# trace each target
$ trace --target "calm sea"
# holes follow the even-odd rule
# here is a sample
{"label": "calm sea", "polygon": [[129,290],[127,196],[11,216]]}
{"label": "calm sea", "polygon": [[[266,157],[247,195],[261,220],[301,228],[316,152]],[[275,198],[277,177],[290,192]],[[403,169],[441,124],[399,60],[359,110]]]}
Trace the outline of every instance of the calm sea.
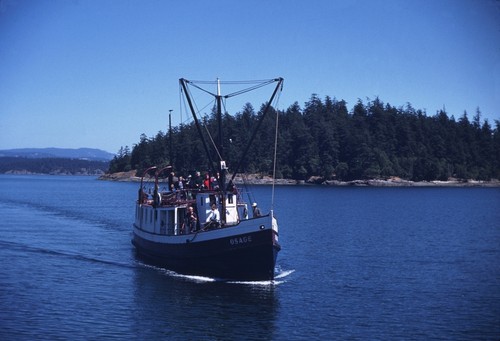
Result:
{"label": "calm sea", "polygon": [[[274,209],[279,220],[282,249],[278,257],[279,278],[273,283],[224,283],[201,278],[188,278],[142,263],[135,258],[130,239],[137,184],[99,181],[91,177],[23,176],[0,176],[0,340],[118,339],[123,340],[313,340],[353,339],[374,340],[500,340],[500,188],[368,188],[276,187]],[[270,208],[270,187],[251,187],[252,201],[257,200],[263,212]]]}

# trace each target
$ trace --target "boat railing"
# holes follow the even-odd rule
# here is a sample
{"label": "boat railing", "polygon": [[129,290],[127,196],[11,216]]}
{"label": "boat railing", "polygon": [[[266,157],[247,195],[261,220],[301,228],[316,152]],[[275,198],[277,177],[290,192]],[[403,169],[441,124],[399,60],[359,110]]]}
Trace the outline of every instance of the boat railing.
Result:
{"label": "boat railing", "polygon": [[187,190],[163,191],[158,192],[158,196],[155,201],[155,194],[148,194],[146,191],[142,191],[141,199],[136,202],[144,205],[148,205],[161,207],[170,206],[188,205],[194,203],[196,199],[196,195],[199,190],[192,190],[191,189]]}

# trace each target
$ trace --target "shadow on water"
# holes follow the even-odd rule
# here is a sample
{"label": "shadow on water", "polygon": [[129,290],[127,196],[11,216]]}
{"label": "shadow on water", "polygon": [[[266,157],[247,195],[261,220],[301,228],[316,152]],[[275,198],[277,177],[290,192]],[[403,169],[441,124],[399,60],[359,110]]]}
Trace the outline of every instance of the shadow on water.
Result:
{"label": "shadow on water", "polygon": [[276,332],[276,321],[279,308],[279,302],[276,284],[241,283],[218,281],[177,275],[167,270],[143,264],[134,270],[134,296],[136,311],[134,331],[139,338],[154,337],[160,337],[172,339],[201,339],[230,340],[246,338],[250,335],[256,339],[268,339]]}

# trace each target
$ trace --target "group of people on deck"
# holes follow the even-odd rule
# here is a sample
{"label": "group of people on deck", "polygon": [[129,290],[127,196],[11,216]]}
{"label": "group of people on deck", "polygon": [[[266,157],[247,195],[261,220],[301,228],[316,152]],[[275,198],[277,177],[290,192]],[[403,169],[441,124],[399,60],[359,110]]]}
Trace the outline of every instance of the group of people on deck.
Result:
{"label": "group of people on deck", "polygon": [[[198,232],[198,219],[195,212],[193,207],[189,206],[187,209],[184,222],[182,228],[183,233],[194,233]],[[212,204],[210,213],[208,215],[201,231],[204,231],[219,228],[221,225],[220,213],[218,209],[216,204]],[[253,215],[254,218],[261,216],[261,212],[256,203],[252,203]]]}
{"label": "group of people on deck", "polygon": [[196,171],[193,175],[189,174],[187,178],[181,177],[183,176],[178,176],[173,172],[170,173],[168,179],[168,187],[170,191],[173,191],[187,189],[216,190],[219,188],[218,180],[219,174],[216,176],[211,176],[207,172],[203,178],[200,172]]}

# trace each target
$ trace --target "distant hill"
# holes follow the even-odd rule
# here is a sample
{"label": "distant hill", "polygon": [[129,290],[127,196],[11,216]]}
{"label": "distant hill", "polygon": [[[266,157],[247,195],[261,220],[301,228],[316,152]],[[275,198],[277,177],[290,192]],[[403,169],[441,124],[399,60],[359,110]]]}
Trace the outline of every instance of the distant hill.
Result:
{"label": "distant hill", "polygon": [[111,153],[99,149],[85,148],[72,149],[62,148],[21,148],[19,149],[0,150],[0,157],[16,157],[33,159],[48,158],[61,158],[85,160],[96,161],[111,161],[115,155]]}
{"label": "distant hill", "polygon": [[38,158],[16,157],[0,157],[0,174],[41,174],[64,175],[101,175],[105,173],[109,167],[109,161],[77,159],[73,158]]}

